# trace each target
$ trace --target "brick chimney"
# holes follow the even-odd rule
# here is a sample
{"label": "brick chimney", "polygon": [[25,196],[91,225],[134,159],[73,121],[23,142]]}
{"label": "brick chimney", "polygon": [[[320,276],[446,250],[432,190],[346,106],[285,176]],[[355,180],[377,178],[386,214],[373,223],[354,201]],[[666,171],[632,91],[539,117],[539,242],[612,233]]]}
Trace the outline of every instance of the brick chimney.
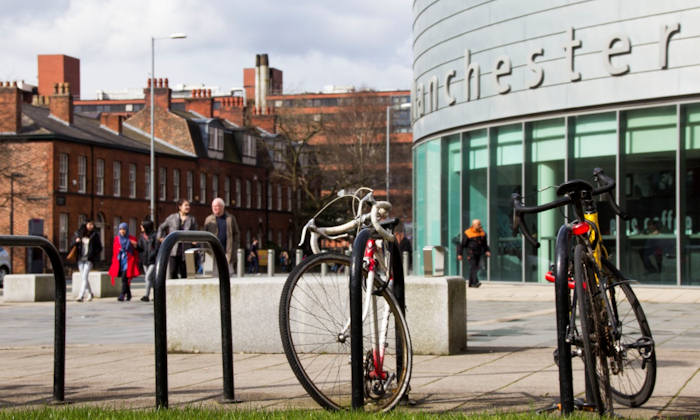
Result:
{"label": "brick chimney", "polygon": [[70,85],[66,82],[61,83],[56,83],[54,86],[54,93],[50,96],[49,105],[50,115],[59,120],[69,125],[73,123],[73,104],[72,102],[73,98],[70,92]]}
{"label": "brick chimney", "polygon": [[185,108],[187,112],[192,111],[207,118],[213,118],[213,101],[211,95],[211,89],[194,89],[192,92],[192,97],[185,100]]}
{"label": "brick chimney", "polygon": [[0,134],[17,134],[21,129],[21,94],[16,82],[11,83],[9,82],[0,83]]}
{"label": "brick chimney", "polygon": [[122,124],[125,118],[123,115],[119,115],[107,113],[100,113],[100,126],[117,134],[122,134]]}
{"label": "brick chimney", "polygon": [[223,97],[218,99],[220,103],[219,109],[216,111],[216,115],[220,118],[225,119],[238,125],[241,126],[245,125],[244,113],[245,111],[243,97]]}
{"label": "brick chimney", "polygon": [[154,104],[155,108],[159,108],[168,111],[170,110],[171,100],[171,90],[168,85],[169,83],[167,78],[160,78],[156,79],[148,79],[147,86],[144,90],[145,96],[145,108],[150,108],[150,101],[151,83],[154,83]]}

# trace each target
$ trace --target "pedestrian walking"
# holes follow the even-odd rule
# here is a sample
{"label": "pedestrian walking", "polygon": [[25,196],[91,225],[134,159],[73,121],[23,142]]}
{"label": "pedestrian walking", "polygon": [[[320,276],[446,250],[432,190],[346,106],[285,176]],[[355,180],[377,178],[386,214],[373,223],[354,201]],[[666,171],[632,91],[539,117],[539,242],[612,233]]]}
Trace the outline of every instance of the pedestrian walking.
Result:
{"label": "pedestrian walking", "polygon": [[282,250],[280,254],[280,265],[283,272],[289,272],[290,270],[290,259],[289,254],[286,250]]}
{"label": "pedestrian walking", "polygon": [[[177,203],[177,211],[167,217],[163,223],[159,226],[157,236],[161,243],[169,233],[179,230],[198,230],[197,222],[194,217],[190,214],[191,204],[189,200],[182,198]],[[170,278],[187,278],[187,273],[185,259],[185,250],[191,248],[191,245],[180,242],[172,249],[169,259],[169,268]]]}
{"label": "pedestrian walking", "polygon": [[159,249],[160,243],[157,238],[153,222],[149,220],[143,220],[140,227],[141,231],[137,243],[137,250],[139,253],[140,260],[145,270],[145,282],[146,286],[145,295],[140,300],[148,303],[150,299],[150,291],[154,284],[155,276],[156,257]]}
{"label": "pedestrian walking", "polygon": [[113,286],[115,283],[115,277],[121,278],[122,285],[121,292],[118,298],[119,301],[130,301],[132,297],[130,286],[131,279],[141,274],[138,265],[137,239],[128,233],[128,224],[123,222],[118,225],[118,234],[114,237],[112,263],[109,269],[109,273]]}
{"label": "pedestrian walking", "polygon": [[101,240],[99,235],[92,220],[88,220],[85,224],[81,225],[75,234],[73,243],[76,248],[77,263],[81,279],[80,291],[77,297],[76,301],[81,302],[85,299],[90,302],[94,296],[89,281],[89,274],[98,258],[103,248]]}
{"label": "pedestrian walking", "polygon": [[[235,216],[225,211],[225,204],[223,199],[217,197],[212,202],[212,213],[205,220],[204,225],[204,229],[214,234],[219,240],[224,250],[228,265],[229,275],[233,275],[235,265],[237,261],[237,249],[239,248],[240,238],[239,228]],[[218,274],[216,263],[215,265],[215,273]]]}
{"label": "pedestrian walking", "polygon": [[489,248],[486,234],[482,227],[480,219],[474,219],[470,228],[466,229],[463,234],[460,242],[457,246],[457,259],[462,262],[463,256],[463,252],[466,254],[466,258],[470,265],[469,282],[469,287],[479,287],[481,284],[477,276],[482,255],[486,255],[486,257],[490,257],[491,253]]}

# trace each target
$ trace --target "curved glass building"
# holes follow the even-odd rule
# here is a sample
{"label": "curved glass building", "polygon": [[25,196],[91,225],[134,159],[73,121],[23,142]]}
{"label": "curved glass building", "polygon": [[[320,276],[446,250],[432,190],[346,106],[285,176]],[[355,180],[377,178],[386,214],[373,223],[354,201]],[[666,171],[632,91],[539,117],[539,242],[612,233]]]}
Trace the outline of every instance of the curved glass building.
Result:
{"label": "curved glass building", "polygon": [[417,0],[413,2],[413,54],[412,117],[413,121],[414,267],[423,272],[422,247],[440,245],[446,248],[446,272],[452,276],[460,273],[455,250],[460,233],[479,217],[487,231],[493,254],[481,276],[493,281],[542,282],[552,260],[556,233],[567,214],[556,210],[529,217],[528,224],[543,246],[536,250],[511,231],[511,193],[522,192],[528,206],[556,199],[554,187],[571,178],[591,179],[593,168],[600,167],[618,181],[614,196],[633,218],[629,221],[617,219],[607,203],[600,202],[602,233],[607,248],[625,274],[646,284],[700,285],[700,5],[694,2],[641,0],[635,1],[494,0],[490,1]]}

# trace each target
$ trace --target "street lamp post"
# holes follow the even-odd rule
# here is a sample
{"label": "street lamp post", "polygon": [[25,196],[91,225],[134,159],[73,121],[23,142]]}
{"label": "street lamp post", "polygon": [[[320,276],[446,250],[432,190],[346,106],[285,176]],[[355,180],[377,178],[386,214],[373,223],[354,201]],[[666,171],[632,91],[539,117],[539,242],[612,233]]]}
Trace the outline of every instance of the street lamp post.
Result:
{"label": "street lamp post", "polygon": [[386,108],[386,182],[386,200],[389,201],[390,175],[390,126],[391,122],[390,118],[392,109],[397,110],[403,109],[410,108],[411,104],[409,103],[405,103],[397,105],[388,105]]}
{"label": "street lamp post", "polygon": [[154,49],[156,40],[167,39],[182,39],[186,38],[186,34],[182,33],[174,33],[169,36],[159,38],[151,37],[151,69],[150,92],[150,217],[152,222],[156,224],[155,215],[155,164],[154,141],[154,96],[155,74],[155,65],[154,67],[155,58]]}

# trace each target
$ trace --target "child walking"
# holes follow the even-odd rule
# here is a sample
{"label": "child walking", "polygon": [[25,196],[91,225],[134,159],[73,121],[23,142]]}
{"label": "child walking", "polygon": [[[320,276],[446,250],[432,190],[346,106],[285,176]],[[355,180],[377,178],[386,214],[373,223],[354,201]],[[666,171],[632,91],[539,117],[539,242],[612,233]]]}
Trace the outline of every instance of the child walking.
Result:
{"label": "child walking", "polygon": [[114,237],[112,262],[109,271],[113,286],[115,283],[115,277],[120,277],[122,284],[121,294],[118,299],[120,301],[130,301],[132,297],[130,287],[130,283],[132,278],[141,274],[138,265],[138,253],[136,249],[137,241],[135,237],[128,234],[128,224],[123,222],[118,225],[118,235]]}

